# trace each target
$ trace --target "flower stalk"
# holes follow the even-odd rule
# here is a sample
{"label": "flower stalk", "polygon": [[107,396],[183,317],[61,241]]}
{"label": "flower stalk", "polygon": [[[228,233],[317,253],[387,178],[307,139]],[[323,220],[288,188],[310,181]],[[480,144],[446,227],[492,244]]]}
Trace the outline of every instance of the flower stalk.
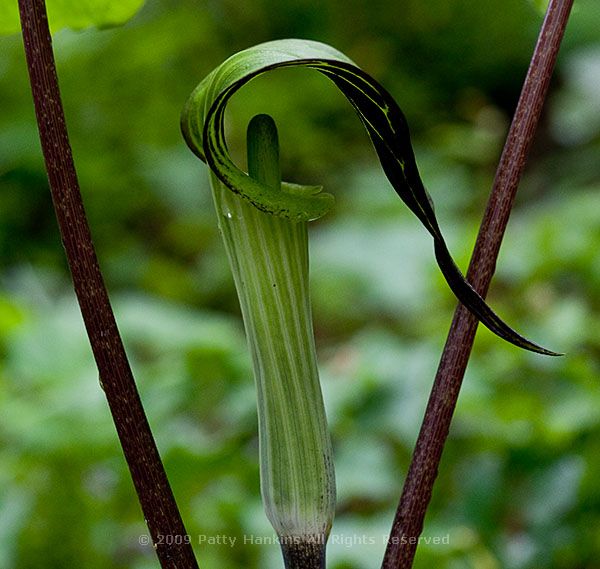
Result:
{"label": "flower stalk", "polygon": [[199,569],[180,514],[145,413],[120,335],[96,254],[83,203],[69,139],[59,86],[45,4],[44,0],[19,0],[22,33],[38,129],[55,212],[77,299],[104,390],[123,451],[153,543],[155,552],[163,569]]}
{"label": "flower stalk", "polygon": [[[460,304],[456,310],[441,358],[395,516],[381,569],[411,569],[441,460],[446,440],[475,337],[478,321]],[[470,283],[484,298],[490,285],[503,238],[529,151],[533,143],[559,50],[573,4],[573,0],[550,0],[504,148],[471,260],[467,276]]]}
{"label": "flower stalk", "polygon": [[[278,534],[287,569],[324,567],[325,545],[332,523],[335,504],[335,487],[332,451],[318,375],[308,285],[308,241],[306,221],[295,221],[263,212],[225,187],[212,172],[211,184],[221,232],[230,262],[241,307],[248,343],[252,358],[258,397],[261,490],[267,516]],[[273,118],[258,114],[248,125],[248,168],[250,177],[276,191],[282,191],[277,133]]]}

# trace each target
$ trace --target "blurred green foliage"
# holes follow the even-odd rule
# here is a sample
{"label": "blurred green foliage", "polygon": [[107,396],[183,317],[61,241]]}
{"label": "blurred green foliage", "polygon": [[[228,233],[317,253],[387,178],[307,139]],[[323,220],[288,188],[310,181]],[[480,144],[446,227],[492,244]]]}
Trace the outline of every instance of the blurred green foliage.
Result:
{"label": "blurred green foliage", "polygon": [[[145,0],[47,0],[46,5],[51,30],[55,31],[67,27],[74,29],[83,29],[91,26],[104,27],[119,25],[130,19],[139,9]],[[0,0],[0,34],[12,34],[20,32],[20,23],[18,2],[10,0]]]}
{"label": "blurred green foliage", "polygon": [[[234,51],[271,38],[306,37],[332,43],[380,80],[402,104],[414,134],[417,158],[454,254],[466,266],[502,143],[541,19],[532,1],[510,0],[504,2],[343,0],[321,2],[152,0],[126,26],[113,30],[56,33],[55,48],[72,144],[95,241],[142,396],[202,568],[281,566],[277,545],[244,544],[243,536],[273,537],[259,501],[255,398],[235,294],[217,231],[204,168],[182,143],[178,126],[179,109],[198,80]],[[596,0],[577,0],[544,119],[508,231],[489,301],[514,327],[543,344],[568,353],[563,359],[547,359],[504,345],[484,329],[478,335],[423,536],[447,538],[448,544],[421,544],[414,567],[449,569],[598,569],[600,556],[600,392],[600,295],[600,160],[600,8]],[[339,506],[328,555],[332,569],[359,569],[378,566],[455,302],[434,265],[430,240],[388,187],[356,117],[335,90],[315,74],[287,70],[256,81],[233,100],[228,137],[234,155],[243,156],[245,123],[255,111],[270,112],[280,124],[285,178],[302,183],[322,183],[339,198],[335,212],[312,227],[312,292],[324,391],[335,445]],[[158,566],[151,547],[138,543],[146,530],[117,441],[70,286],[46,186],[20,38],[0,38],[0,491],[0,567],[13,569],[81,567],[147,569]],[[200,543],[200,535],[237,537],[236,545]]]}

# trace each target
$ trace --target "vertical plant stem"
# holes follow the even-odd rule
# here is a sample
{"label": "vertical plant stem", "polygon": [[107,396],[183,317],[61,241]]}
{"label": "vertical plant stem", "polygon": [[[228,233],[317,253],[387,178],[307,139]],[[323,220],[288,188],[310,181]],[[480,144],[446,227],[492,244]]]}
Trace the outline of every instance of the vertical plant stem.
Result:
{"label": "vertical plant stem", "polygon": [[150,430],[117,327],[94,249],[82,201],[69,141],[59,89],[44,0],[19,0],[23,38],[39,132],[56,215],[75,290],[101,379],[122,447],[161,566],[166,569],[198,569],[190,544],[174,536],[185,536],[186,532]]}
{"label": "vertical plant stem", "polygon": [[[476,333],[477,321],[464,306],[458,305],[443,352],[390,535],[382,566],[383,569],[411,569],[427,508],[430,500],[442,453]],[[481,295],[485,297],[494,271],[501,243],[540,116],[557,55],[574,0],[550,0],[496,174],[493,186],[467,275],[468,280]]]}

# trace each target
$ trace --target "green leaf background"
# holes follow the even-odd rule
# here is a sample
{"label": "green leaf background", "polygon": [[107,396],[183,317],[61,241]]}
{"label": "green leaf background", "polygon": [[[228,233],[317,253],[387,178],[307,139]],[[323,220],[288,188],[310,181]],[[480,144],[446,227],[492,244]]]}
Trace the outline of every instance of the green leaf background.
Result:
{"label": "green leaf background", "polygon": [[[244,535],[273,536],[259,500],[254,388],[233,286],[217,230],[204,169],[181,141],[178,121],[182,105],[198,81],[233,52],[272,38],[307,37],[333,44],[374,75],[399,100],[411,124],[419,167],[459,265],[466,267],[509,119],[540,23],[539,13],[525,1],[409,0],[403,3],[368,0],[213,2],[150,0],[126,26],[107,30],[60,31],[53,37],[71,140],[94,238],[148,415],[202,568],[276,568],[282,564],[277,546],[242,541]],[[503,317],[540,341],[568,352],[559,360],[523,353],[480,328],[423,535],[449,537],[448,545],[421,545],[415,569],[597,569],[600,556],[600,428],[598,379],[600,375],[600,207],[600,111],[598,107],[600,11],[596,0],[577,0],[542,125],[511,219],[489,299]],[[338,197],[334,212],[311,228],[312,296],[325,399],[333,437],[339,496],[329,552],[331,569],[369,569],[378,565],[455,302],[433,263],[430,241],[386,184],[362,128],[339,95],[317,74],[283,70],[248,87],[231,101],[229,125],[243,125],[257,112],[272,113],[280,126],[284,177],[323,186]],[[146,531],[97,377],[63,258],[43,169],[20,37],[0,38],[0,486],[0,568],[148,569],[158,567],[153,551],[138,540]],[[227,132],[231,154],[243,166],[244,127]],[[237,536],[236,546],[201,543],[198,536]]]}
{"label": "green leaf background", "polygon": [[[140,8],[145,0],[47,0],[46,4],[51,31],[57,31],[64,28],[79,30],[91,27],[103,28],[122,24],[131,18]],[[0,34],[15,34],[20,32],[20,25],[17,0],[0,0]]]}

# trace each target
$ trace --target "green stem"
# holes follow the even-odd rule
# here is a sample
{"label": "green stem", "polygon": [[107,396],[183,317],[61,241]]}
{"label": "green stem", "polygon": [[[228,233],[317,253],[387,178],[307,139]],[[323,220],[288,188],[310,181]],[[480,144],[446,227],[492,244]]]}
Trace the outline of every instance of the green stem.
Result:
{"label": "green stem", "polygon": [[[211,174],[213,193],[221,230],[233,272],[253,362],[258,398],[261,489],[267,515],[279,536],[287,569],[324,568],[325,543],[332,523],[335,503],[335,486],[331,447],[318,375],[308,288],[308,248],[307,223],[294,221],[262,212],[221,184],[215,175]],[[274,121],[266,115],[259,115],[250,122],[248,129],[248,159],[250,176],[281,192],[277,135]],[[297,554],[310,549],[310,555]]]}

